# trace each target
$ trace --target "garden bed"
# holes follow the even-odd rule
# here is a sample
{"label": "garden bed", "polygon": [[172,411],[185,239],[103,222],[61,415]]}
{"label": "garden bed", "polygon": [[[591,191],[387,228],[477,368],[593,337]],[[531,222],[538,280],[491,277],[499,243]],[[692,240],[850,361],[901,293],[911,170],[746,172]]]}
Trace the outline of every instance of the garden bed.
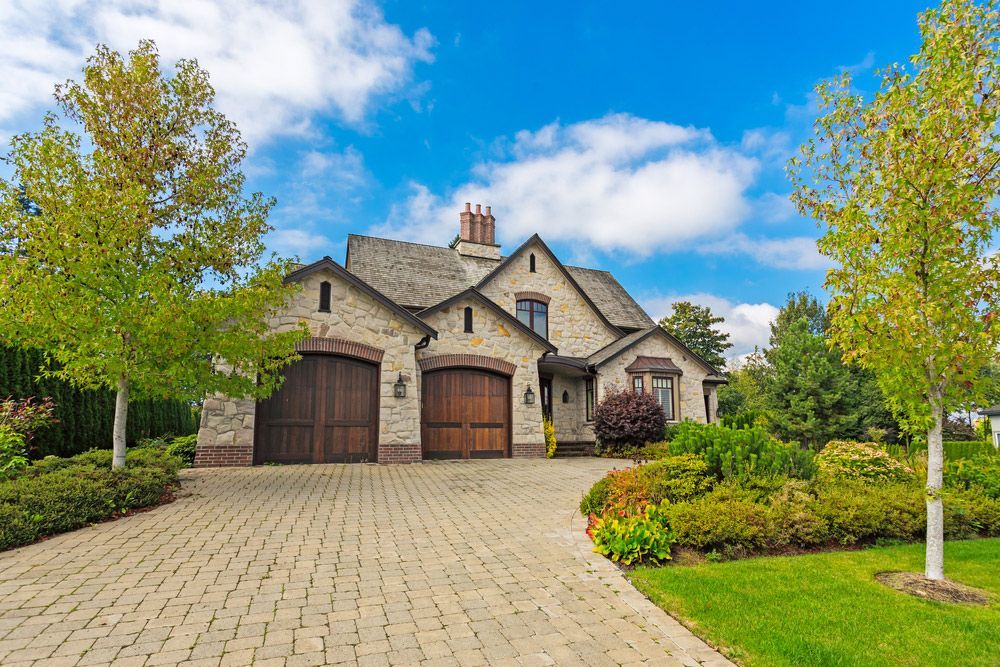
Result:
{"label": "garden bed", "polygon": [[50,536],[147,509],[173,500],[178,471],[185,463],[179,458],[155,447],[129,450],[124,469],[111,470],[111,450],[93,450],[68,458],[46,457],[20,472],[16,478],[0,481],[0,551],[31,543]]}

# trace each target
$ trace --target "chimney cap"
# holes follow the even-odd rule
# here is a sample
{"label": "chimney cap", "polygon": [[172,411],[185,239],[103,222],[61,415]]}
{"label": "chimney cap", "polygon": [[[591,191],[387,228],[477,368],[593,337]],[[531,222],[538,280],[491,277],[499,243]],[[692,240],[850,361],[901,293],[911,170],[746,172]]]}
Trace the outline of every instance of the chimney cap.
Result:
{"label": "chimney cap", "polygon": [[466,202],[465,205],[465,212],[471,212],[471,204],[470,202]]}
{"label": "chimney cap", "polygon": [[488,205],[485,208],[485,215],[487,216],[491,215],[491,207],[492,206]]}
{"label": "chimney cap", "polygon": [[481,204],[477,203],[475,209],[476,214],[481,214]]}

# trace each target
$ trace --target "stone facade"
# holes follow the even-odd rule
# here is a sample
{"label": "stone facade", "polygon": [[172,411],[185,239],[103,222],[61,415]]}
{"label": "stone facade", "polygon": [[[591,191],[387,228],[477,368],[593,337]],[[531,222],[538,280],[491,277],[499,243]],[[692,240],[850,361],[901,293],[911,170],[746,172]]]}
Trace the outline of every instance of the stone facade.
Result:
{"label": "stone facade", "polygon": [[[528,385],[539,395],[537,361],[546,350],[543,346],[472,296],[424,317],[426,322],[436,330],[449,333],[432,342],[427,348],[417,351],[417,359],[421,360],[449,354],[471,354],[504,360],[515,365],[511,382],[513,422],[511,426],[512,438],[512,452],[514,456],[543,456],[545,451],[540,400],[531,405],[524,404],[522,396]],[[464,307],[471,307],[473,312],[473,332],[464,332]]]}
{"label": "stone facade", "polygon": [[[549,297],[548,312],[548,338],[558,349],[560,355],[586,357],[617,339],[619,335],[604,322],[542,249],[529,247],[519,255],[515,256],[509,263],[480,288],[483,294],[512,314],[516,315],[516,294],[520,292],[537,292]],[[535,255],[535,272],[530,272],[530,256]]]}
{"label": "stone facade", "polygon": [[[317,271],[303,278],[300,289],[281,313],[271,319],[270,325],[277,331],[289,330],[306,321],[312,336],[357,342],[384,352],[380,367],[380,384],[378,458],[387,462],[408,462],[420,459],[420,407],[414,346],[424,337],[424,333],[386,306],[330,271]],[[227,465],[250,465],[252,461],[255,401],[214,397],[206,400],[202,415],[196,458],[196,466]],[[320,312],[319,307],[320,282],[331,283],[331,312]],[[405,398],[394,398],[393,386],[401,375],[410,390]]]}
{"label": "stone facade", "polygon": [[[706,385],[702,382],[711,374],[707,367],[693,356],[668,340],[663,336],[654,334],[599,366],[596,390],[598,402],[608,385],[631,386],[629,373],[624,369],[639,356],[662,357],[670,358],[683,372],[679,377],[674,376],[678,385],[677,412],[673,421],[682,421],[688,419],[702,423],[706,422],[705,394],[709,395],[711,415],[714,415],[717,408],[716,385]],[[647,381],[645,391],[649,394],[650,387]]]}

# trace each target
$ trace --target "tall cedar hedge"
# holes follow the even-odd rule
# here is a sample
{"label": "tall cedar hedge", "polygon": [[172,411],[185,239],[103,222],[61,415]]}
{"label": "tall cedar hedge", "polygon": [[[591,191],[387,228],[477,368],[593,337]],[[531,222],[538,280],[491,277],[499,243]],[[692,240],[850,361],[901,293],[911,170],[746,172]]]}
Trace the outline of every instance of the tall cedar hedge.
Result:
{"label": "tall cedar hedge", "polygon": [[[44,362],[44,355],[39,351],[0,346],[0,399],[10,396],[17,398],[51,396],[56,404],[55,413],[58,423],[38,431],[31,444],[31,458],[39,458],[47,455],[70,456],[94,448],[111,448],[115,393],[107,390],[80,390],[56,378],[39,378],[38,373]],[[185,435],[196,432],[198,426],[196,415],[189,403],[172,400],[138,400],[130,403],[127,436],[128,445],[132,445],[140,439],[168,434]]]}

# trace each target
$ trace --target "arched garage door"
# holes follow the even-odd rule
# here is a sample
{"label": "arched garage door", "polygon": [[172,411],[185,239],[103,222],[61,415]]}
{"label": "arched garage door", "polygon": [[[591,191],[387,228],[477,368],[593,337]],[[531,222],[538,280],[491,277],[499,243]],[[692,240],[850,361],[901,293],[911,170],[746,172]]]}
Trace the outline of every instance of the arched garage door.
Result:
{"label": "arched garage door", "polygon": [[510,455],[511,392],[509,378],[481,370],[457,368],[427,372],[423,375],[421,436],[424,459],[500,458]]}
{"label": "arched garage door", "polygon": [[281,388],[267,399],[257,403],[255,425],[255,463],[326,463],[376,461],[377,446],[379,367],[373,364],[350,358],[317,354],[303,354],[302,359],[285,368],[285,381]]}

